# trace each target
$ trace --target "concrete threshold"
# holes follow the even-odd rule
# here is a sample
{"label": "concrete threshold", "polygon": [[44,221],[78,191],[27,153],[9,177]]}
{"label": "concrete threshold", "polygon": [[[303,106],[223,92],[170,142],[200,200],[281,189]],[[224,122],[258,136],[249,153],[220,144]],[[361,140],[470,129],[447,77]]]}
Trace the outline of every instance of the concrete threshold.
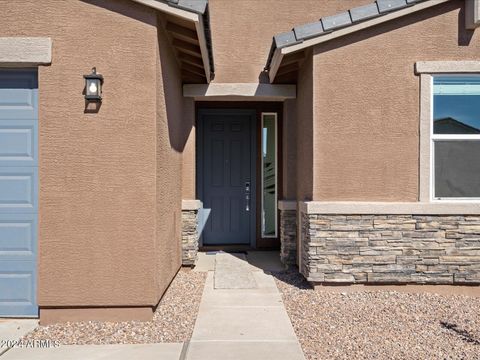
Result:
{"label": "concrete threshold", "polygon": [[214,285],[214,289],[252,289],[258,287],[252,274],[252,268],[250,264],[248,264],[245,254],[240,254],[218,253],[215,260]]}

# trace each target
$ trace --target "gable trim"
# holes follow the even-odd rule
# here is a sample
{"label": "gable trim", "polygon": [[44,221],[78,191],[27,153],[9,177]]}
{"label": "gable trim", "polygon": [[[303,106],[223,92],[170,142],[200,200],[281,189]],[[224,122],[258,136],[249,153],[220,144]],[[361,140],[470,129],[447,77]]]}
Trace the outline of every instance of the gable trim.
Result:
{"label": "gable trim", "polygon": [[156,0],[131,0],[133,1],[146,6],[153,8],[157,10],[173,16],[179,17],[186,20],[191,21],[195,21],[198,17],[200,15],[190,11],[184,10]]}
{"label": "gable trim", "polygon": [[205,29],[203,18],[201,15],[198,15],[197,18],[194,22],[198,37],[200,47],[201,51],[202,60],[204,65],[204,70],[207,81],[207,83],[210,83],[212,76],[212,72],[210,62],[210,55],[205,34],[206,34]]}

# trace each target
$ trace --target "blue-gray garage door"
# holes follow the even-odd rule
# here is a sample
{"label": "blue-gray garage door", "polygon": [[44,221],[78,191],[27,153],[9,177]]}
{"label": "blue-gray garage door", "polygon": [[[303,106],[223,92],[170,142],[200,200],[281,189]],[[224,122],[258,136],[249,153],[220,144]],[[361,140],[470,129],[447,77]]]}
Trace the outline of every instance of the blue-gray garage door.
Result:
{"label": "blue-gray garage door", "polygon": [[38,316],[38,310],[36,298],[37,259],[38,177],[38,143],[38,90],[37,71],[28,69],[15,70],[11,69],[0,69],[0,316]]}

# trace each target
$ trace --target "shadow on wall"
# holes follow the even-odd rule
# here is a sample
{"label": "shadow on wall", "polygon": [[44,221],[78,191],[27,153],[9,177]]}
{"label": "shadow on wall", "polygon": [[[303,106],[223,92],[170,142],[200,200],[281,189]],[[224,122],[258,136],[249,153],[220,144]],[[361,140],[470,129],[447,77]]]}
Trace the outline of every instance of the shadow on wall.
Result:
{"label": "shadow on wall", "polygon": [[316,55],[349,45],[398,29],[432,18],[457,9],[461,9],[458,16],[458,46],[469,46],[474,31],[465,28],[465,1],[451,1],[435,7],[406,16],[399,18],[394,21],[388,22],[356,32],[344,37],[339,38],[335,41],[330,41],[325,43],[313,54]]}
{"label": "shadow on wall", "polygon": [[147,15],[147,13],[134,10],[139,8],[143,6],[136,4],[129,0],[119,0],[115,1],[107,0],[79,0],[85,3],[104,8],[105,9],[131,18],[153,26],[157,25],[152,21],[152,17]]}
{"label": "shadow on wall", "polygon": [[[179,153],[183,153],[187,141],[194,126],[195,116],[194,101],[183,97],[183,86],[181,78],[181,72],[174,58],[174,53],[172,48],[166,48],[171,46],[162,41],[162,37],[166,40],[167,36],[164,30],[159,28],[159,32],[161,31],[163,36],[158,36],[158,47],[160,54],[160,63],[163,86],[163,90],[165,102],[165,108],[168,124],[168,131],[170,146]],[[171,71],[173,65],[177,71]],[[161,27],[161,22],[159,18],[158,26]]]}
{"label": "shadow on wall", "polygon": [[99,112],[101,107],[102,103],[101,101],[93,101],[85,100],[85,104],[84,113],[87,114],[95,114]]}
{"label": "shadow on wall", "polygon": [[461,46],[469,46],[474,33],[474,30],[469,30],[465,28],[466,20],[466,16],[465,5],[463,5],[458,15],[458,45]]}

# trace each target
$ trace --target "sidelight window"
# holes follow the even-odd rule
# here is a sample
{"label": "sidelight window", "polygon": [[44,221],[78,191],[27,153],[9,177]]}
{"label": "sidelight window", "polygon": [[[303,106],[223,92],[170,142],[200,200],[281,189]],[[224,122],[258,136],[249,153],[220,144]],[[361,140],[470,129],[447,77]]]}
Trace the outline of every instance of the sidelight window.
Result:
{"label": "sidelight window", "polygon": [[262,220],[261,218],[262,237],[277,237],[277,202],[278,194],[277,175],[278,171],[277,160],[277,113],[262,113],[261,159],[262,179]]}

